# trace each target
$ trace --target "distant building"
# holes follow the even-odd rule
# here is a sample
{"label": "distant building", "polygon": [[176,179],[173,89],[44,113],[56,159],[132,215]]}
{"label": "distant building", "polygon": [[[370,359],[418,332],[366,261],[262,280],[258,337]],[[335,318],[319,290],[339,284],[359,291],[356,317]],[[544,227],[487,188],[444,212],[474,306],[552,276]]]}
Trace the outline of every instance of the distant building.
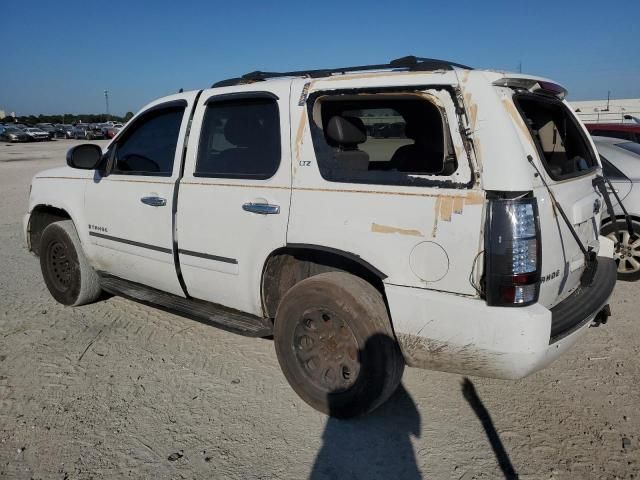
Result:
{"label": "distant building", "polygon": [[6,114],[4,110],[0,109],[0,119],[2,119],[6,117]]}
{"label": "distant building", "polygon": [[622,99],[582,101],[571,101],[569,102],[583,122],[588,123],[629,123],[640,122],[640,98],[635,99]]}

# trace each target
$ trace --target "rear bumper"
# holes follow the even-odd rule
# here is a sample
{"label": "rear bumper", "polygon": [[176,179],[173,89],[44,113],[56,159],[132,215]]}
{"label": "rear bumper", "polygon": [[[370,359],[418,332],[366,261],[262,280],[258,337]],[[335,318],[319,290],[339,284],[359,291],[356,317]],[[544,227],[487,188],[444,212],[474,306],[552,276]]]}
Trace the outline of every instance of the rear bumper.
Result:
{"label": "rear bumper", "polygon": [[580,287],[564,300],[551,309],[552,317],[550,343],[555,343],[579,328],[589,317],[594,312],[599,312],[607,303],[615,286],[617,275],[617,266],[613,258],[598,257],[598,267],[592,285],[584,288]]}
{"label": "rear bumper", "polygon": [[[615,263],[612,259],[599,257],[599,268],[592,286],[576,292],[551,310],[539,304],[522,307],[489,307],[483,300],[428,290],[391,285],[385,285],[386,292],[396,335],[406,362],[409,366],[464,374],[507,379],[521,378],[545,367],[576,343],[608,301],[615,283]],[[558,325],[563,325],[561,334],[557,333]],[[611,262],[614,267],[611,277]]]}

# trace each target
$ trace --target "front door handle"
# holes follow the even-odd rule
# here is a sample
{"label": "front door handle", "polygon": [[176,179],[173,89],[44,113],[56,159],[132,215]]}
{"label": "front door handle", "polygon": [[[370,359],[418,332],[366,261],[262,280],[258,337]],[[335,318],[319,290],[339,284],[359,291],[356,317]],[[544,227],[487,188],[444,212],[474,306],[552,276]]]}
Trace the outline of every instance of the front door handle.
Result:
{"label": "front door handle", "polygon": [[156,207],[165,206],[166,204],[166,200],[167,199],[156,196],[146,196],[148,197],[143,197],[139,200],[143,203],[147,205]]}
{"label": "front door handle", "polygon": [[242,205],[242,210],[253,213],[265,215],[274,214],[280,214],[280,209],[279,205],[275,205],[266,203],[246,203]]}

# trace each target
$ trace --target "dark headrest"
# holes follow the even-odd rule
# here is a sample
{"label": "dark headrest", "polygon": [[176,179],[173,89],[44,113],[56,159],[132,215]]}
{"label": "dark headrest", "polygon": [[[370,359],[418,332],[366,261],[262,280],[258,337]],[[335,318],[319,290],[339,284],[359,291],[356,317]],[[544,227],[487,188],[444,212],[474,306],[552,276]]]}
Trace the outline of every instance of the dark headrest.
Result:
{"label": "dark headrest", "polygon": [[365,125],[360,118],[348,116],[332,116],[327,125],[327,136],[333,141],[339,145],[344,146],[353,146],[365,142],[367,137]]}
{"label": "dark headrest", "polygon": [[224,135],[227,141],[238,147],[247,147],[253,138],[261,134],[262,126],[257,118],[253,117],[239,115],[229,118],[224,127]]}

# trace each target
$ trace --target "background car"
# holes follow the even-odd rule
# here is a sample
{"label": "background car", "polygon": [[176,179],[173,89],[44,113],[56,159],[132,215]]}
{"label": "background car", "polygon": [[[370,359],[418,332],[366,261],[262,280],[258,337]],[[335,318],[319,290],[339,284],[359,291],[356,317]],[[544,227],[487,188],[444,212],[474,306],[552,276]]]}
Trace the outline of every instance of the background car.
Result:
{"label": "background car", "polygon": [[48,133],[50,139],[54,139],[56,135],[55,130],[56,130],[54,125],[50,123],[39,123],[35,125],[35,128],[37,128]]}
{"label": "background car", "polygon": [[123,125],[121,124],[115,124],[106,129],[105,136],[110,139],[114,138],[121,129],[122,129]]}
{"label": "background car", "polygon": [[68,138],[66,139],[72,138],[72,134],[71,134],[73,127],[72,125],[68,124],[58,124],[54,127],[56,127],[56,134],[57,138]]}
{"label": "background car", "polygon": [[598,136],[625,139],[633,142],[640,143],[640,124],[636,124],[630,123],[626,124],[604,123],[597,123],[593,124],[584,124],[592,136]]}
{"label": "background car", "polygon": [[33,140],[38,141],[42,141],[49,140],[51,139],[49,133],[45,131],[38,128],[33,127],[29,127],[24,129],[24,132],[32,138]]}
{"label": "background car", "polygon": [[102,126],[101,124],[90,124],[86,130],[85,131],[85,138],[88,140],[105,138],[105,134],[103,133]]}
{"label": "background car", "polygon": [[77,139],[86,138],[85,136],[85,132],[89,125],[85,124],[76,124],[72,127],[71,134],[71,138]]}
{"label": "background car", "polygon": [[[632,218],[633,236],[629,234],[622,210],[612,194],[611,198],[614,206],[615,224],[611,219],[608,212],[604,211],[602,216],[601,233],[613,240],[621,243],[621,249],[616,254],[616,262],[618,266],[618,279],[631,281],[640,280],[640,144],[616,138],[595,136],[593,139],[603,164],[603,174],[609,178],[628,212]],[[619,231],[616,235],[616,226]]]}
{"label": "background car", "polygon": [[13,142],[28,142],[32,140],[32,138],[20,129],[12,126],[6,126],[0,134],[0,138],[4,141]]}

